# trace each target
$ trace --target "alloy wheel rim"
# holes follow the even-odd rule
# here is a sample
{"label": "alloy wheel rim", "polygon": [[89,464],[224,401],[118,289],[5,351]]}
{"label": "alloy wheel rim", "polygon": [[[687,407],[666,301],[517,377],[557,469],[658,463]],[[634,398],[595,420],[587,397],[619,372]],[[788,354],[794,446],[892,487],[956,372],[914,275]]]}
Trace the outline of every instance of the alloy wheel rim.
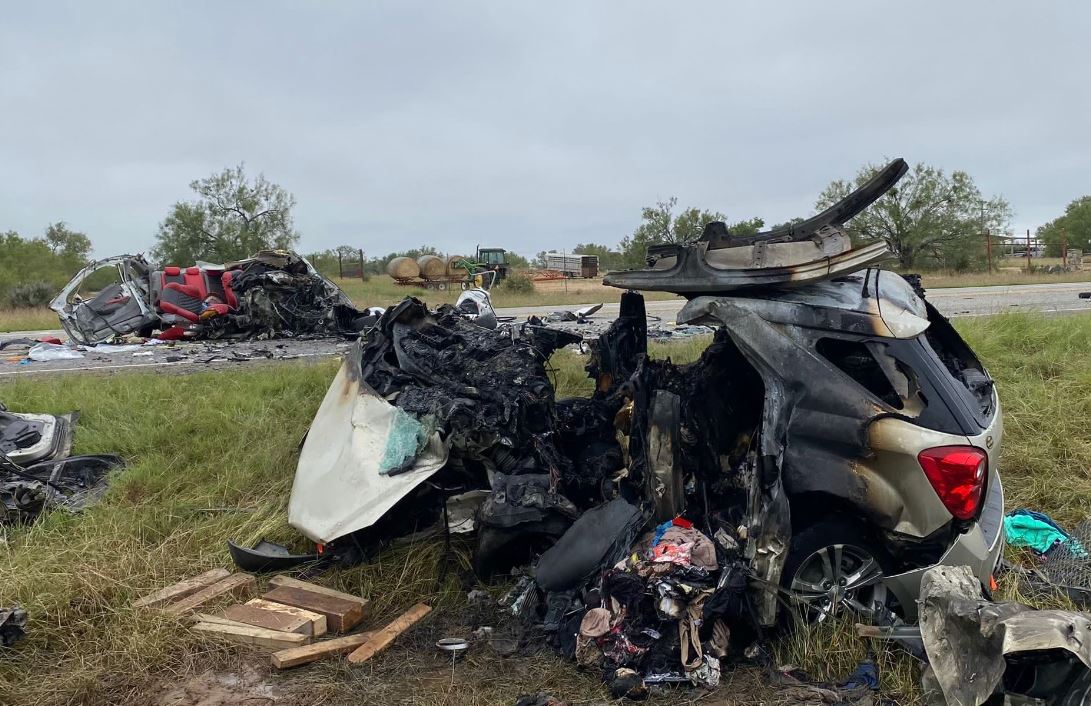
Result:
{"label": "alloy wheel rim", "polygon": [[790,589],[795,605],[804,609],[807,616],[812,622],[820,622],[843,611],[867,618],[873,617],[878,609],[886,605],[887,591],[881,580],[883,573],[878,561],[865,549],[851,544],[834,544],[822,548],[809,555],[800,565],[792,579]]}

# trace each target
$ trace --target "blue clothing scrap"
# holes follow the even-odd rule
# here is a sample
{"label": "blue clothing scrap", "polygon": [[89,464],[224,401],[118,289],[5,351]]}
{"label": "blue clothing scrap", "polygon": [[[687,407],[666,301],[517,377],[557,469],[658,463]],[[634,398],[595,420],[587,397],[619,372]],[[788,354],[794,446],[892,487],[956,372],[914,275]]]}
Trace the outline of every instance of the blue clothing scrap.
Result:
{"label": "blue clothing scrap", "polygon": [[1025,509],[1017,509],[1004,517],[1004,525],[1007,544],[1017,548],[1027,547],[1042,556],[1058,546],[1068,544],[1068,548],[1075,556],[1086,557],[1087,553],[1078,541],[1074,539],[1051,518],[1042,513]]}

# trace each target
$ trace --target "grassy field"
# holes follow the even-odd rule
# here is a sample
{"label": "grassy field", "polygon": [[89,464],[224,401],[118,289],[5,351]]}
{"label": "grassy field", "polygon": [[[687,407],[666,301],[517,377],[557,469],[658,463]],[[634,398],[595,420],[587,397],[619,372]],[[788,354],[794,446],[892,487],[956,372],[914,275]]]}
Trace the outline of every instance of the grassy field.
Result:
{"label": "grassy field", "polygon": [[0,308],[0,333],[11,331],[27,331],[57,329],[60,325],[56,314],[46,307],[37,307],[35,308],[22,308],[8,309]]}
{"label": "grassy field", "polygon": [[[265,661],[244,649],[197,638],[177,619],[127,608],[133,598],[211,567],[230,566],[225,539],[249,544],[263,537],[304,550],[304,543],[286,524],[285,512],[298,446],[333,375],[335,363],[323,362],[174,376],[143,374],[22,379],[0,385],[0,398],[13,409],[61,413],[81,409],[76,452],[120,452],[130,464],[115,480],[104,502],[77,517],[57,511],[32,527],[10,530],[0,549],[0,605],[21,602],[31,614],[28,638],[15,649],[0,651],[0,704],[147,704],[152,696],[208,669],[240,670],[250,663],[264,671]],[[261,672],[261,680],[293,697],[284,703],[510,704],[520,692],[544,689],[572,699],[606,699],[598,680],[551,656],[500,660],[486,651],[471,655],[453,670],[431,645],[442,634],[464,634],[457,617],[465,614],[465,586],[455,570],[439,581],[442,546],[425,542],[386,553],[381,561],[331,573],[324,582],[372,597],[376,626],[422,598],[438,607],[436,617],[366,666],[351,669],[339,662],[315,664],[284,675]],[[1009,507],[1027,506],[1044,511],[1070,525],[1091,515],[1091,355],[1091,315],[1045,319],[1010,315],[957,322],[997,379],[1006,418],[1003,470]],[[842,677],[864,654],[867,646],[844,630],[802,635],[777,647],[780,660],[801,665],[820,678]],[[914,703],[915,670],[907,658],[883,652],[884,684],[903,703]],[[559,395],[586,394],[591,388],[581,369],[586,359],[563,351],[553,359]],[[655,351],[679,361],[696,357],[702,341],[656,346]],[[724,693],[736,698],[757,687],[755,674],[741,670]],[[456,545],[454,569],[467,568],[467,549]],[[668,702],[691,700],[692,692],[680,691]]]}

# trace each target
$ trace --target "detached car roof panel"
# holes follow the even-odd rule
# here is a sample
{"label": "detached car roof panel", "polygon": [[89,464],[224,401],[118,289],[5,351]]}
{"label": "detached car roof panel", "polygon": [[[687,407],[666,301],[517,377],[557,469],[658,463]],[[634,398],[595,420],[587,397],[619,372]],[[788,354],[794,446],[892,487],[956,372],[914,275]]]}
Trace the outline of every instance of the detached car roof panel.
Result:
{"label": "detached car roof panel", "polygon": [[689,297],[705,294],[725,294],[741,290],[798,287],[852,273],[878,264],[893,257],[885,242],[875,242],[854,249],[843,224],[864,210],[895,185],[909,168],[903,160],[897,158],[866,183],[826,210],[806,220],[752,235],[732,235],[723,222],[709,222],[697,242],[650,246],[647,255],[648,268],[608,273],[603,280],[604,284],[627,289],[674,292]]}

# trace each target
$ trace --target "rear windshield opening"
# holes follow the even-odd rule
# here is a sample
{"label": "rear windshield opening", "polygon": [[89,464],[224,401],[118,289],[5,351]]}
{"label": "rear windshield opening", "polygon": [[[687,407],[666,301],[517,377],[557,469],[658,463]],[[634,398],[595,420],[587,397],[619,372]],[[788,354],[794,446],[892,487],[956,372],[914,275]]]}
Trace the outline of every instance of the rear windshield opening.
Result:
{"label": "rear windshield opening", "polygon": [[881,366],[864,342],[822,337],[816,344],[816,351],[876,397],[892,408],[900,410],[903,408],[903,399],[894,388]]}
{"label": "rear windshield opening", "polygon": [[928,306],[930,325],[925,333],[926,340],[955,380],[971,393],[983,416],[991,415],[993,408],[993,382],[979,361],[968,346],[945,318],[938,314],[934,308]]}

